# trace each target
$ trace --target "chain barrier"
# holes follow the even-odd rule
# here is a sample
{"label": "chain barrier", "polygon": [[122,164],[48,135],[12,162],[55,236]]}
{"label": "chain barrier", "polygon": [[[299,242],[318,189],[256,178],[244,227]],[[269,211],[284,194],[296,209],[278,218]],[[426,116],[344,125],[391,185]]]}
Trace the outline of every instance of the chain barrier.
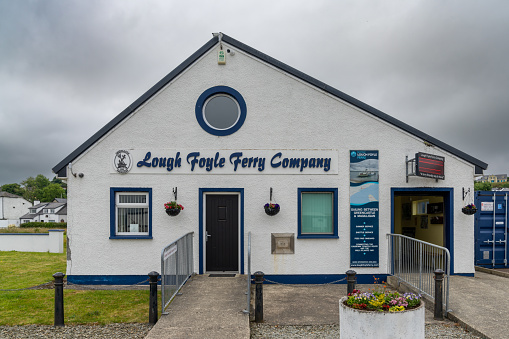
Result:
{"label": "chain barrier", "polygon": [[[1,292],[11,292],[28,290],[43,289],[43,287],[47,286],[53,283],[53,281],[49,281],[49,282],[38,285],[25,288],[13,289],[0,289]],[[50,288],[45,288],[48,289]]]}
{"label": "chain barrier", "polygon": [[[333,284],[346,280],[347,278],[346,276],[345,278],[338,280],[326,283],[320,284],[287,284],[273,281],[266,278],[263,280],[277,285],[285,285],[293,287],[304,287],[308,288],[311,287],[329,285]],[[251,280],[254,281],[254,279]]]}
{"label": "chain barrier", "polygon": [[[145,280],[134,284],[128,285],[114,285],[115,287],[112,285],[86,285],[74,284],[65,280],[65,286],[69,288],[73,288],[73,286],[76,286],[83,290],[125,290],[132,289],[132,287],[143,284],[150,281],[149,277]],[[13,289],[0,289],[0,292],[12,292],[28,290],[47,289],[53,289],[53,286],[54,280],[35,286],[25,288]],[[113,286],[111,287],[105,288],[102,286]],[[161,281],[160,277],[157,281]],[[149,287],[149,285],[146,286]]]}
{"label": "chain barrier", "polygon": [[[136,283],[128,285],[83,285],[71,283],[67,281],[66,282],[66,286],[69,288],[73,289],[73,286],[76,286],[83,290],[127,290],[132,289],[132,287],[140,285],[149,282],[150,278],[147,278],[146,280]],[[160,277],[157,281],[161,281]],[[145,286],[148,288],[149,286],[150,285]],[[103,286],[107,286],[106,288]],[[74,288],[77,289],[79,288]]]}

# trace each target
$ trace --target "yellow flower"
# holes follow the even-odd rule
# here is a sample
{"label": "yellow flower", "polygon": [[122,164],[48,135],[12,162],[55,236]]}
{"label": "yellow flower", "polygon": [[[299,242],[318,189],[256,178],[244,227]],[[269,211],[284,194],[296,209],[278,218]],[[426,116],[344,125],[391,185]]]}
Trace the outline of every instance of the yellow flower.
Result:
{"label": "yellow flower", "polygon": [[384,304],[385,300],[385,296],[384,294],[380,294],[376,299],[373,299],[369,301],[370,304],[377,308],[379,308]]}
{"label": "yellow flower", "polygon": [[394,306],[390,308],[389,311],[392,312],[396,312],[403,311],[406,309],[402,306]]}

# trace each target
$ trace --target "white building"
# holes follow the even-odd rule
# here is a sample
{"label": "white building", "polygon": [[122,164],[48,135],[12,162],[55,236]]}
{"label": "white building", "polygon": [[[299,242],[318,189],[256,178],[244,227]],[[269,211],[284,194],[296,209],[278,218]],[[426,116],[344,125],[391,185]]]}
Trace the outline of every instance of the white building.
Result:
{"label": "white building", "polygon": [[[77,149],[52,169],[58,177],[67,179],[69,205],[68,235],[70,252],[67,268],[68,281],[79,283],[125,283],[145,280],[147,272],[160,270],[160,255],[162,247],[193,230],[195,267],[198,272],[246,272],[247,235],[252,234],[252,269],[262,271],[271,279],[287,282],[328,282],[344,277],[345,270],[356,269],[359,283],[372,281],[373,276],[385,277],[387,270],[387,233],[403,233],[447,247],[452,255],[452,271],[456,274],[474,275],[474,218],[460,213],[465,203],[462,188],[473,190],[474,174],[482,174],[487,164],[367,105],[226,35],[216,35],[208,42]],[[163,204],[175,199],[172,191],[178,187],[178,202],[186,208],[176,217],[166,215]],[[268,217],[263,208],[269,201],[272,190],[273,201],[282,206],[278,215]],[[420,161],[420,176],[407,176],[407,169],[414,174],[413,163],[406,159]],[[425,162],[434,164],[429,169],[423,168]]]}
{"label": "white building", "polygon": [[14,225],[19,226],[20,222],[20,217],[26,213],[28,207],[31,206],[31,203],[23,198],[17,195],[2,191],[0,191],[0,228],[8,227],[8,225]]}
{"label": "white building", "polygon": [[47,202],[43,202],[35,201],[33,206],[28,209],[28,213],[24,214],[20,219],[21,223],[34,222],[67,222],[67,204],[66,199],[57,199],[61,201]]}

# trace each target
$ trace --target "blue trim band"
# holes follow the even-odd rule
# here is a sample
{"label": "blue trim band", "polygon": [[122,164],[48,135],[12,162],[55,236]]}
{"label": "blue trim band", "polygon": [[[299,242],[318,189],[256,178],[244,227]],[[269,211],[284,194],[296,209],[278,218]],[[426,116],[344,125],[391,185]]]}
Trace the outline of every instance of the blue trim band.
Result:
{"label": "blue trim band", "polygon": [[[148,274],[146,275],[71,275],[67,276],[67,281],[72,284],[89,285],[132,285],[136,284],[141,283],[140,285],[148,285],[149,282],[140,283],[148,279]],[[160,282],[157,283],[160,284]]]}
{"label": "blue trim band", "polygon": [[[243,124],[246,118],[247,110],[245,101],[240,93],[234,89],[226,86],[216,86],[206,90],[201,94],[196,103],[195,110],[196,118],[198,122],[202,129],[211,134],[217,136],[225,136],[230,135],[236,132]],[[217,129],[213,128],[206,123],[203,116],[203,111],[204,105],[208,98],[217,94],[225,94],[234,98],[238,104],[240,108],[240,115],[236,123],[231,127],[227,129]]]}
{"label": "blue trim band", "polygon": [[203,200],[204,193],[222,192],[240,193],[240,231],[239,229],[240,237],[240,274],[244,274],[244,188],[200,188],[199,191],[199,274],[204,274],[204,244],[203,240],[204,234],[204,216],[203,212],[204,208],[204,198]]}

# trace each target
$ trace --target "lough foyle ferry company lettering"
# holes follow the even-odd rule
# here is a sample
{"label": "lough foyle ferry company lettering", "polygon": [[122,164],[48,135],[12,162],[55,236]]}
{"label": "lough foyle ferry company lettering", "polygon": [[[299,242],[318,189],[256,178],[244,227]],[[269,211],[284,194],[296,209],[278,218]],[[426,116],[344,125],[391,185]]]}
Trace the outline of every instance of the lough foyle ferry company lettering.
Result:
{"label": "lough foyle ferry company lettering", "polygon": [[[223,168],[229,166],[236,172],[245,168],[257,169],[258,172],[263,172],[267,166],[274,168],[284,168],[295,169],[295,171],[303,172],[307,169],[321,169],[327,173],[331,168],[331,157],[285,157],[283,152],[277,152],[269,159],[263,156],[244,156],[244,152],[234,152],[226,157],[220,155],[220,152],[216,152],[214,156],[209,157],[205,156],[201,156],[200,152],[190,152],[184,157],[191,171],[192,172],[199,168],[210,172],[217,168]],[[174,157],[163,157],[153,156],[150,151],[145,154],[143,160],[137,162],[137,168],[152,168],[161,167],[165,168],[169,173],[176,168],[182,167],[182,158],[180,152],[176,152]]]}

